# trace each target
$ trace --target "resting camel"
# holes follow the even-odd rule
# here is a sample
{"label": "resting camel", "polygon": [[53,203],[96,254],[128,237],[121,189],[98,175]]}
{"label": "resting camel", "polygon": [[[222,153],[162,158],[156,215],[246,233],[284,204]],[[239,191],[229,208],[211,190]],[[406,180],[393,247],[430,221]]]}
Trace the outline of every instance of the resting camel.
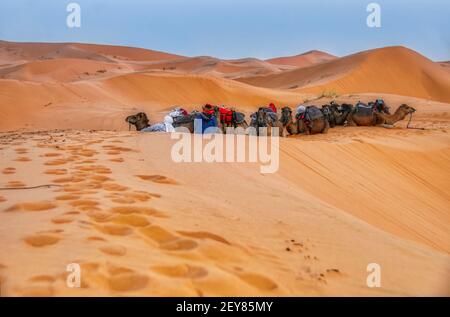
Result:
{"label": "resting camel", "polygon": [[322,133],[324,134],[328,132],[330,125],[327,119],[322,114],[322,117],[315,119],[309,124],[307,125],[303,119],[299,119],[295,122],[293,121],[291,108],[285,106],[282,110],[282,116],[281,121],[286,130],[290,134],[315,134]]}
{"label": "resting camel", "polygon": [[370,111],[359,112],[356,107],[348,116],[347,121],[349,126],[364,126],[387,125],[393,125],[397,122],[403,120],[408,114],[412,114],[416,111],[414,108],[409,106],[405,104],[398,107],[394,114],[390,114]]}
{"label": "resting camel", "polygon": [[334,104],[330,106],[330,108],[334,115],[335,125],[344,125],[344,124],[347,120],[348,115],[352,112],[353,108],[354,107],[350,104],[343,104],[339,107],[338,105]]}
{"label": "resting camel", "polygon": [[232,112],[232,115],[231,124],[222,121],[222,117],[220,113],[220,108],[217,106],[214,107],[214,112],[217,119],[218,125],[218,126],[224,134],[225,133],[227,132],[227,128],[232,127],[230,128],[235,128],[239,127],[244,129],[245,131],[248,127],[248,124],[245,119],[245,114],[244,114],[240,112],[236,112],[233,108],[228,110]]}
{"label": "resting camel", "polygon": [[287,107],[283,107],[285,108],[282,108],[281,122],[289,135],[294,135],[298,134],[298,123],[293,120],[291,108]]}
{"label": "resting camel", "polygon": [[284,128],[282,123],[275,114],[276,118],[276,119],[272,118],[267,110],[267,108],[261,107],[260,107],[256,113],[256,118],[257,119],[252,122],[252,126],[256,129],[257,136],[261,135],[260,134],[260,128],[266,128],[267,130],[267,135],[272,135],[272,128],[278,128],[280,137],[283,137],[283,134]]}

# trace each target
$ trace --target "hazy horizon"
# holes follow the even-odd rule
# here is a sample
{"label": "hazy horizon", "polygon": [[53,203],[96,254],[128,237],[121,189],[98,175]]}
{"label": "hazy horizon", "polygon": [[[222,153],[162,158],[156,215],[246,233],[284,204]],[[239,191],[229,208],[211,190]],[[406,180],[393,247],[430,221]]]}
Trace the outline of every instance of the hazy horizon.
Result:
{"label": "hazy horizon", "polygon": [[[447,31],[450,27],[450,2],[443,0],[425,1],[421,0],[375,1],[350,0],[344,5],[335,1],[304,1],[284,0],[275,2],[270,0],[240,2],[236,0],[210,2],[205,0],[194,0],[186,3],[181,0],[155,1],[131,0],[126,2],[117,0],[113,1],[92,0],[62,1],[43,0],[39,2],[28,0],[19,0],[12,2],[0,2],[0,40],[17,42],[39,42],[54,43],[71,42],[138,47],[187,56],[212,56],[225,59],[236,59],[250,57],[264,59],[301,54],[313,50],[323,51],[338,56],[344,56],[365,50],[388,46],[405,46],[418,52],[435,61],[450,61],[450,35]],[[81,28],[68,28],[66,24],[67,12],[66,7],[71,1],[81,5]],[[366,24],[367,15],[366,6],[373,1],[381,5],[381,28],[369,28]]]}

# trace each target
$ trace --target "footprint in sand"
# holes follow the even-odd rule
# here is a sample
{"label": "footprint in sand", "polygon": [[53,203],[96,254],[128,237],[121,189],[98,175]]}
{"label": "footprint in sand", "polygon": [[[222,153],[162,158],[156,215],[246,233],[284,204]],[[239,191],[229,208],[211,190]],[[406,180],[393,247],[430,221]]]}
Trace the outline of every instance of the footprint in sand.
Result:
{"label": "footprint in sand", "polygon": [[229,242],[224,238],[215,234],[207,232],[201,231],[194,232],[184,231],[177,231],[179,234],[188,237],[199,239],[208,239],[212,240],[229,245],[231,245],[231,243]]}
{"label": "footprint in sand", "polygon": [[8,168],[4,168],[2,171],[3,174],[14,174],[16,172],[16,168],[12,167],[6,167]]}
{"label": "footprint in sand", "polygon": [[75,156],[78,156],[91,157],[97,154],[98,154],[98,152],[94,150],[90,149],[81,149],[79,150],[71,151],[71,154]]}
{"label": "footprint in sand", "polygon": [[167,218],[167,216],[163,213],[153,208],[149,207],[129,206],[121,206],[119,207],[114,207],[109,210],[113,213],[124,214],[143,214],[159,218]]}
{"label": "footprint in sand", "polygon": [[44,157],[58,157],[63,155],[60,153],[45,153],[41,156]]}
{"label": "footprint in sand", "polygon": [[81,213],[77,211],[69,211],[71,212],[66,212],[62,215],[78,215]]}
{"label": "footprint in sand", "polygon": [[81,196],[77,195],[69,194],[65,195],[61,195],[54,198],[57,200],[66,201],[74,200],[76,200],[80,199]]}
{"label": "footprint in sand", "polygon": [[68,177],[64,177],[52,180],[53,183],[59,183],[57,184],[64,183],[77,183],[81,182],[85,180],[83,177],[70,176]]}
{"label": "footprint in sand", "polygon": [[118,245],[107,245],[109,246],[104,246],[98,249],[102,252],[109,255],[116,256],[123,256],[126,254],[127,250],[125,247]]}
{"label": "footprint in sand", "polygon": [[125,204],[132,204],[137,202],[137,201],[141,202],[145,202],[153,198],[159,198],[162,196],[158,194],[152,194],[147,192],[143,192],[135,191],[137,192],[129,193],[125,192],[121,193],[114,193],[107,197],[111,198],[111,201],[116,203]]}
{"label": "footprint in sand", "polygon": [[179,183],[176,181],[165,176],[159,175],[134,175],[137,177],[143,180],[150,181],[161,184],[168,184],[175,185]]}
{"label": "footprint in sand", "polygon": [[181,265],[167,266],[153,266],[151,269],[156,272],[163,275],[170,277],[177,278],[187,278],[196,279],[204,277],[208,275],[208,271],[202,267],[185,264],[179,264]]}
{"label": "footprint in sand", "polygon": [[56,205],[50,202],[44,201],[42,202],[33,202],[19,203],[12,206],[5,210],[8,212],[23,211],[43,211],[52,209],[56,208]]}
{"label": "footprint in sand", "polygon": [[277,284],[270,279],[266,277],[259,274],[251,273],[238,273],[237,276],[242,280],[248,284],[253,286],[261,290],[266,291],[274,290],[278,287]]}
{"label": "footprint in sand", "polygon": [[18,157],[13,161],[20,162],[27,162],[31,161],[31,159],[27,157]]}
{"label": "footprint in sand", "polygon": [[111,183],[103,183],[102,188],[107,191],[112,191],[116,192],[117,191],[122,192],[120,191],[125,191],[129,188],[128,187],[120,185],[121,184]]}
{"label": "footprint in sand", "polygon": [[111,214],[105,212],[99,211],[90,211],[86,214],[93,220],[100,223],[104,222],[107,222],[111,220],[112,216]]}
{"label": "footprint in sand", "polygon": [[341,277],[344,275],[339,271],[341,270],[334,268],[330,268],[332,269],[327,269],[325,273],[326,276],[329,277],[333,278],[336,277]]}
{"label": "footprint in sand", "polygon": [[56,279],[54,276],[48,275],[38,275],[30,278],[29,281],[35,283],[52,283],[56,281]]}
{"label": "footprint in sand", "polygon": [[102,175],[94,175],[89,178],[92,180],[98,182],[102,182],[111,181],[112,179],[106,176]]}
{"label": "footprint in sand", "polygon": [[6,185],[6,187],[11,188],[19,188],[24,187],[27,185],[21,181],[9,181]]}
{"label": "footprint in sand", "polygon": [[135,227],[144,227],[150,225],[150,223],[145,217],[133,214],[128,214],[130,215],[119,215],[114,217],[111,221],[116,224],[129,225]]}
{"label": "footprint in sand", "polygon": [[28,297],[49,297],[54,295],[54,290],[52,286],[50,285],[38,285],[36,286],[29,286],[22,288],[18,291],[21,296]]}
{"label": "footprint in sand", "polygon": [[121,236],[125,236],[129,235],[133,233],[133,231],[130,227],[121,225],[111,225],[107,224],[109,225],[97,226],[96,227],[97,229],[102,232],[109,235]]}
{"label": "footprint in sand", "polygon": [[63,165],[69,162],[65,159],[54,159],[56,160],[49,161],[44,163],[44,165],[50,166],[54,166]]}
{"label": "footprint in sand", "polygon": [[65,217],[61,216],[59,217],[55,217],[51,219],[52,223],[57,224],[65,224],[70,223],[74,221],[74,218],[70,217]]}
{"label": "footprint in sand", "polygon": [[96,236],[89,236],[91,237],[87,237],[86,240],[90,241],[101,242],[106,242],[107,240],[102,237]]}
{"label": "footprint in sand", "polygon": [[28,149],[24,148],[19,148],[15,149],[15,152],[18,154],[26,154],[28,153]]}
{"label": "footprint in sand", "polygon": [[55,244],[61,239],[53,235],[43,234],[37,234],[26,237],[24,240],[26,243],[34,247],[42,247]]}
{"label": "footprint in sand", "polygon": [[111,276],[108,280],[109,288],[115,291],[132,291],[139,290],[144,288],[148,285],[149,279],[147,276],[141,274],[135,273],[124,273],[120,274]]}
{"label": "footprint in sand", "polygon": [[153,242],[157,243],[160,248],[165,250],[172,251],[177,251],[190,250],[194,249],[198,247],[198,243],[192,240],[180,238],[159,226],[154,225],[139,229],[139,231],[145,238],[149,238]]}
{"label": "footprint in sand", "polygon": [[74,207],[84,207],[88,206],[89,207],[93,207],[99,205],[99,204],[97,201],[85,199],[80,199],[72,201],[69,204]]}
{"label": "footprint in sand", "polygon": [[44,171],[45,174],[54,175],[63,175],[67,174],[67,170],[65,169],[51,169]]}

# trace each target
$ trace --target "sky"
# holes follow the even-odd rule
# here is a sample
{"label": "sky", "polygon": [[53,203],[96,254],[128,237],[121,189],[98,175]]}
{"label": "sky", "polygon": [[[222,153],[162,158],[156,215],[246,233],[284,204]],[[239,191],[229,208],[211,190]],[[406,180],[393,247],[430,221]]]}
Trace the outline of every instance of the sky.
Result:
{"label": "sky", "polygon": [[[0,0],[0,40],[30,42],[76,42],[132,46],[158,50],[188,56],[206,55],[230,59],[235,58],[254,57],[262,59],[299,54],[314,49],[325,51],[338,56],[343,56],[365,50],[384,46],[401,45],[411,48],[436,61],[450,61],[450,0],[247,0]],[[81,10],[81,28],[69,28],[66,23],[67,15],[67,5],[72,2],[79,3]],[[367,4],[377,2],[381,8],[381,28],[368,28],[366,21],[368,15]]]}

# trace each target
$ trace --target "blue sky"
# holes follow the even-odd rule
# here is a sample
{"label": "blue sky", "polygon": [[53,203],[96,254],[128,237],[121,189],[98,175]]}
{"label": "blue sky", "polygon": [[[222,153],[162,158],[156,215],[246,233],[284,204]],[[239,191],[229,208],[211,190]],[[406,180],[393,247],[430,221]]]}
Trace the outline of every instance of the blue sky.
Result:
{"label": "blue sky", "polygon": [[[256,57],[263,58],[298,54],[313,49],[318,49],[340,56],[376,47],[395,45],[407,46],[434,60],[450,60],[450,0],[444,0],[280,0],[62,0],[0,0],[0,39],[12,41],[67,42],[82,42],[133,46],[159,50],[188,56],[209,55],[224,58]],[[81,7],[81,28],[70,29],[66,25],[66,5],[76,1]],[[366,5],[374,1],[381,5],[381,28],[369,28],[366,24]]]}

